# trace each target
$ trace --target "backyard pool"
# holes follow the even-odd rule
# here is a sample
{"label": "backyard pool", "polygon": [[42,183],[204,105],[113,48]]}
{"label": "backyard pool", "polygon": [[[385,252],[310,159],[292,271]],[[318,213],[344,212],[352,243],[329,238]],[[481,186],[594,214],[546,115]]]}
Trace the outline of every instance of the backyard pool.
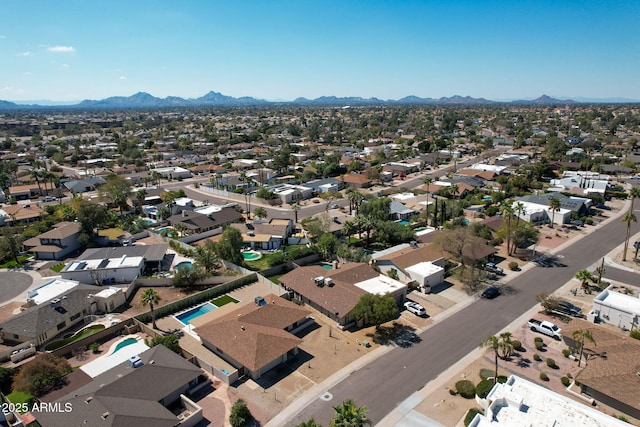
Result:
{"label": "backyard pool", "polygon": [[166,234],[167,237],[174,237],[176,234],[175,229],[171,227],[162,227],[157,230],[157,233],[162,236]]}
{"label": "backyard pool", "polygon": [[175,316],[180,322],[186,325],[190,324],[190,321],[205,314],[214,310],[217,308],[214,304],[208,303],[199,306],[182,313]]}
{"label": "backyard pool", "polygon": [[192,266],[192,262],[188,261],[184,261],[179,263],[174,266],[174,269],[177,270],[182,267],[191,268]]}
{"label": "backyard pool", "polygon": [[260,259],[262,256],[262,254],[256,251],[244,251],[243,250],[242,255],[245,261],[254,261]]}
{"label": "backyard pool", "polygon": [[122,348],[127,346],[130,345],[137,343],[139,341],[135,338],[131,338],[131,337],[125,339],[117,344],[114,349],[112,353],[112,354],[116,352]]}
{"label": "backyard pool", "polygon": [[405,226],[409,226],[410,225],[410,221],[403,220],[398,222],[400,223],[400,224]]}

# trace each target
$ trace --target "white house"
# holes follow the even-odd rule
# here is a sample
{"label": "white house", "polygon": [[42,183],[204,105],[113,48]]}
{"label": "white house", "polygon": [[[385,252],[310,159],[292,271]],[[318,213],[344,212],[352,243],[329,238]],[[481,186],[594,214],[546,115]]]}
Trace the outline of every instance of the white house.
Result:
{"label": "white house", "polygon": [[[571,210],[562,208],[560,208],[554,212],[552,212],[548,205],[544,205],[525,201],[518,201],[524,206],[524,213],[516,213],[517,216],[526,221],[535,223],[536,222],[544,222],[553,220],[554,224],[562,225],[570,221],[571,217]],[[514,210],[517,203],[513,203]]]}
{"label": "white house", "polygon": [[610,286],[598,295],[593,302],[593,309],[592,313],[603,322],[616,325],[621,328],[629,330],[640,327],[640,298],[624,294],[616,291]]}
{"label": "white house", "polygon": [[112,283],[128,283],[132,281],[137,277],[142,275],[144,269],[145,261],[144,257],[140,256],[130,257],[124,256],[117,258],[107,258],[76,260],[67,264],[61,272],[62,279],[76,280],[82,283],[102,285]]}
{"label": "white house", "polygon": [[191,178],[191,172],[187,169],[176,166],[173,167],[165,167],[154,169],[153,168],[152,172],[156,172],[161,175],[165,179]]}
{"label": "white house", "polygon": [[511,375],[505,384],[497,383],[489,393],[485,399],[477,399],[485,411],[484,415],[477,414],[470,423],[468,427],[504,427],[539,426],[566,426],[599,427],[603,426],[616,427],[628,426],[629,424],[593,408],[578,402],[534,383],[514,375]]}
{"label": "white house", "polygon": [[444,280],[444,268],[440,266],[436,265],[431,262],[421,262],[404,269],[409,275],[411,279],[417,282],[421,291],[425,293],[430,293],[433,286],[441,284]]}

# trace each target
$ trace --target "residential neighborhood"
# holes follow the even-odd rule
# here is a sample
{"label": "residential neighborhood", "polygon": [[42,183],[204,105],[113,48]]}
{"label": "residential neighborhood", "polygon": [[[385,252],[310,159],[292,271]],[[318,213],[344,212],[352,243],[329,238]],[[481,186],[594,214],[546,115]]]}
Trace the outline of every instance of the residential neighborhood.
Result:
{"label": "residential neighborhood", "polygon": [[[241,400],[260,426],[297,426],[311,419],[328,426],[336,404],[331,390],[341,383],[376,425],[514,425],[521,411],[550,425],[571,416],[588,425],[640,424],[638,376],[640,314],[637,259],[640,242],[634,204],[638,196],[640,113],[635,105],[552,105],[448,106],[316,106],[275,108],[67,111],[0,114],[0,186],[5,197],[0,208],[0,389],[2,401],[14,404],[3,414],[9,425],[173,425],[188,426],[227,425],[233,406]],[[561,341],[528,330],[528,319],[551,322],[561,330]],[[33,411],[38,403],[70,405],[72,414]],[[43,366],[56,366],[57,374],[43,381],[27,381]],[[369,389],[372,382],[386,385],[379,390]]]}

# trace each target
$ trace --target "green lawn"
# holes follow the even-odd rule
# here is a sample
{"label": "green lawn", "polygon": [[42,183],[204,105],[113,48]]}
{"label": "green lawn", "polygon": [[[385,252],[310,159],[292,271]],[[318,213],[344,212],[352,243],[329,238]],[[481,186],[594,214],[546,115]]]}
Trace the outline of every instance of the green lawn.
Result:
{"label": "green lawn", "polygon": [[269,276],[268,279],[274,283],[277,284],[279,284],[279,278],[285,274],[279,274],[277,275]]}
{"label": "green lawn", "polygon": [[50,268],[53,271],[59,273],[65,266],[64,262],[54,266]]}
{"label": "green lawn", "polygon": [[71,343],[86,337],[94,334],[100,331],[105,329],[105,325],[95,325],[84,329],[80,332],[73,336],[65,339],[52,342],[48,344],[44,349],[48,351],[52,351]]}
{"label": "green lawn", "polygon": [[218,307],[231,303],[238,303],[238,300],[237,300],[233,298],[228,295],[224,295],[215,299],[211,300],[212,303]]}
{"label": "green lawn", "polygon": [[21,267],[23,263],[33,256],[29,255],[23,255],[18,257],[20,264],[17,264],[15,260],[13,259],[1,265],[0,264],[0,268],[8,269]]}
{"label": "green lawn", "polygon": [[267,269],[274,265],[280,264],[281,262],[275,264],[271,261],[285,258],[288,260],[293,260],[314,253],[305,245],[289,245],[284,248],[284,250],[272,253],[263,253],[263,257],[255,261],[245,261],[245,263],[249,269],[256,271]]}
{"label": "green lawn", "polygon": [[14,391],[6,396],[9,401],[19,406],[17,407],[19,408],[24,406],[22,404],[26,403],[29,408],[33,407],[34,400],[34,396],[28,393],[23,392],[19,391]]}

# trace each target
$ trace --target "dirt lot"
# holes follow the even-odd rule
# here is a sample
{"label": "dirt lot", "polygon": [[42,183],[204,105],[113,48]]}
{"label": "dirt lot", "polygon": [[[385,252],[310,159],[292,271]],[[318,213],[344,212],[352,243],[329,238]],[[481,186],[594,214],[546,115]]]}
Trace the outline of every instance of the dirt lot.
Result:
{"label": "dirt lot", "polygon": [[[173,287],[154,287],[155,292],[160,296],[160,306],[184,298],[192,293],[197,292]],[[140,301],[140,295],[148,288],[140,287],[132,297],[128,307],[122,313],[132,317],[149,310],[149,306],[143,306]]]}

